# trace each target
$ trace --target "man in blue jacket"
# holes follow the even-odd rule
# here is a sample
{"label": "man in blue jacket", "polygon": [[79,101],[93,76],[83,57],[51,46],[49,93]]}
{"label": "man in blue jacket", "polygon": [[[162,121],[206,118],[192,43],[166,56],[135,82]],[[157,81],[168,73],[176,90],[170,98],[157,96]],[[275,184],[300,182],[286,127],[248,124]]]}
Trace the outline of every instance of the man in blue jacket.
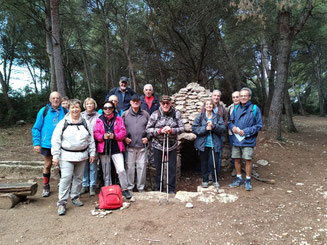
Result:
{"label": "man in blue jacket", "polygon": [[118,99],[118,104],[119,110],[123,110],[124,111],[128,110],[130,106],[130,102],[131,98],[135,93],[136,92],[132,89],[128,87],[128,79],[125,77],[121,77],[119,83],[119,87],[116,87],[110,90],[105,99],[105,101],[108,101],[110,96],[112,95],[116,95]]}
{"label": "man in blue jacket", "polygon": [[51,146],[51,140],[53,132],[56,126],[61,119],[63,119],[67,111],[60,105],[61,101],[61,95],[57,92],[51,92],[49,99],[50,103],[49,103],[38,112],[36,120],[32,130],[33,143],[34,151],[44,156],[43,182],[44,184],[43,188],[42,197],[48,197],[50,194],[50,187],[49,183],[52,163]]}
{"label": "man in blue jacket", "polygon": [[262,117],[260,109],[256,105],[252,104],[251,99],[252,93],[251,89],[247,88],[242,88],[240,91],[240,104],[236,106],[230,118],[228,125],[229,129],[233,131],[233,141],[232,156],[235,160],[236,177],[233,183],[228,186],[232,187],[236,187],[240,186],[244,184],[241,173],[241,159],[244,159],[246,164],[245,168],[246,172],[245,186],[245,190],[250,191],[252,190],[251,180],[252,164],[252,158],[256,144],[256,138],[258,133],[262,127]]}

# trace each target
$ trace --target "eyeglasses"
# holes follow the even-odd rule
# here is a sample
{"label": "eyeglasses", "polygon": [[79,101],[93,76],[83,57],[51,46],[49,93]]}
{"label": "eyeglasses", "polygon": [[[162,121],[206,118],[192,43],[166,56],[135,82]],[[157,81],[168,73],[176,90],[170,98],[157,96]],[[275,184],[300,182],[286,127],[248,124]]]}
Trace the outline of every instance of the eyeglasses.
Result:
{"label": "eyeglasses", "polygon": [[103,107],[103,110],[113,110],[115,108],[113,107]]}
{"label": "eyeglasses", "polygon": [[163,106],[164,105],[169,105],[171,103],[169,102],[161,102]]}

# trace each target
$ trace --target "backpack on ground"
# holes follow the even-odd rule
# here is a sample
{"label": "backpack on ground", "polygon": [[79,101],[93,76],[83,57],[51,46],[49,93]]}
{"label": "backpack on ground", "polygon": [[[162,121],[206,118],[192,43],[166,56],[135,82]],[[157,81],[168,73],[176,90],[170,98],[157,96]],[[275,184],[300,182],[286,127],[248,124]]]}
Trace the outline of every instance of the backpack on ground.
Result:
{"label": "backpack on ground", "polygon": [[122,202],[123,204],[122,197],[122,193],[121,189],[119,185],[112,185],[108,186],[105,186],[101,188],[99,195],[99,208],[102,209],[116,209],[122,207]]}

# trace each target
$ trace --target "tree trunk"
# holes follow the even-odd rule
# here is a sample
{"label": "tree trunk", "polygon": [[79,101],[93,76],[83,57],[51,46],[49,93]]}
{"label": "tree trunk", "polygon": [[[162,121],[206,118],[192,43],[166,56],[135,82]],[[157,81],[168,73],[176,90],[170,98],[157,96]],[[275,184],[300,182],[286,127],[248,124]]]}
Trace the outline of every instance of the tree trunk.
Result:
{"label": "tree trunk", "polygon": [[47,0],[45,8],[45,12],[46,16],[45,18],[46,38],[46,50],[48,57],[50,65],[50,75],[51,73],[50,82],[50,89],[51,91],[55,91],[57,90],[57,86],[55,72],[55,68],[53,54],[52,34],[50,33],[52,32],[51,21],[50,1],[51,0]]}
{"label": "tree trunk", "polygon": [[131,58],[129,51],[129,43],[125,36],[124,38],[122,35],[123,47],[124,53],[127,59],[128,63],[129,72],[131,77],[134,91],[137,92],[138,89],[137,86],[136,78],[134,70],[134,65]]}
{"label": "tree trunk", "polygon": [[11,110],[13,110],[13,107],[10,100],[8,96],[8,91],[7,86],[3,78],[2,72],[0,70],[0,84],[1,84],[4,97],[4,99],[8,109]]}
{"label": "tree trunk", "polygon": [[282,107],[284,99],[284,92],[288,77],[288,70],[290,53],[292,44],[290,24],[290,11],[280,11],[280,36],[278,52],[277,58],[278,62],[277,67],[277,77],[276,86],[274,91],[272,100],[269,112],[268,121],[268,129],[273,135],[277,139],[281,138],[281,121]]}
{"label": "tree trunk", "polygon": [[58,0],[50,0],[51,14],[52,34],[53,54],[55,67],[56,81],[58,91],[62,97],[67,95],[66,94],[66,89],[65,84],[63,67],[61,51],[60,40],[60,33],[59,12],[59,4]]}
{"label": "tree trunk", "polygon": [[288,91],[287,86],[285,86],[285,89],[284,94],[285,92],[284,101],[284,106],[286,114],[287,124],[288,132],[297,132],[297,130],[293,121],[293,112],[291,103]]}

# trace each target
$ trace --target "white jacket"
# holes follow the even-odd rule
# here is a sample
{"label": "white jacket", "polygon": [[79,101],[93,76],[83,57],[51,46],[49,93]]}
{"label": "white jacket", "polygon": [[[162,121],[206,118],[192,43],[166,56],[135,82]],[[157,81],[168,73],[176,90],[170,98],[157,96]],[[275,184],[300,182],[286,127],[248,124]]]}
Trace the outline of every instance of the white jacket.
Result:
{"label": "white jacket", "polygon": [[[68,115],[58,123],[56,127],[52,136],[51,143],[52,144],[51,153],[55,159],[58,159],[66,161],[77,162],[85,160],[89,158],[89,156],[95,156],[96,151],[94,139],[90,129],[90,124],[86,121],[90,134],[88,131],[83,125],[68,125],[63,133],[63,129],[66,119],[68,124],[72,124],[72,119],[70,115]],[[81,123],[83,119],[80,116],[78,123]],[[79,151],[79,150],[87,149],[84,151]],[[71,150],[75,151],[77,152],[66,151]]]}

